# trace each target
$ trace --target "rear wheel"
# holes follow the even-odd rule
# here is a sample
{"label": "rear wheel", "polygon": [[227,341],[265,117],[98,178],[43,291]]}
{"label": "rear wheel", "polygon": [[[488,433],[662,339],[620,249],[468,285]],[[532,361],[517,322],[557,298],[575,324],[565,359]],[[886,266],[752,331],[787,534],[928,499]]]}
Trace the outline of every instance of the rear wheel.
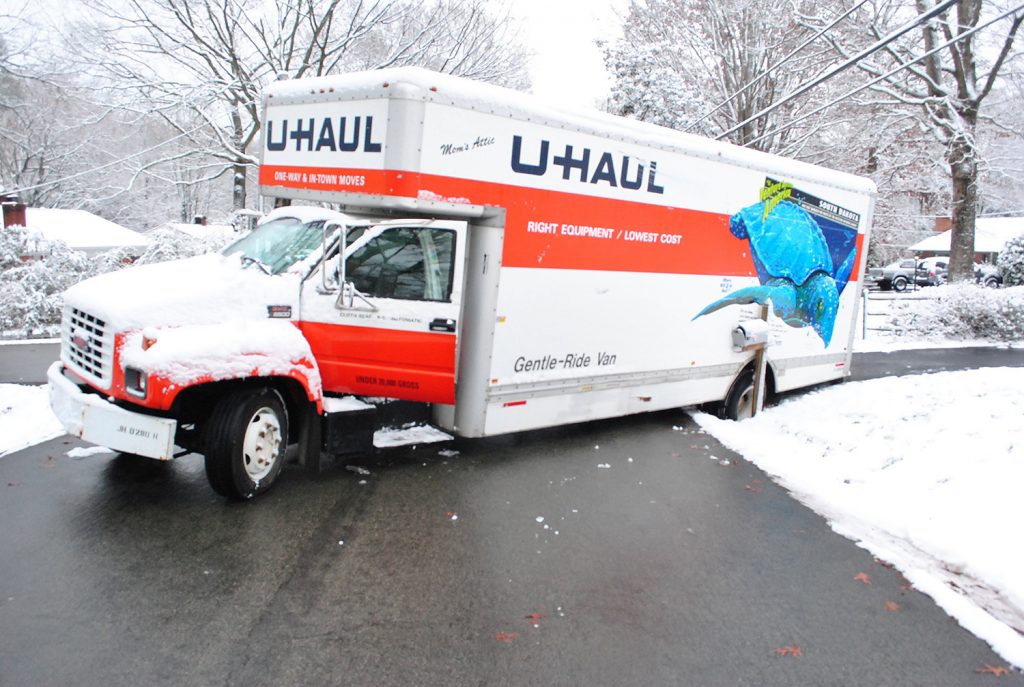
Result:
{"label": "rear wheel", "polygon": [[893,290],[898,292],[902,292],[906,290],[908,285],[908,279],[902,276],[898,276],[893,279],[892,286]]}
{"label": "rear wheel", "polygon": [[754,400],[754,371],[748,369],[741,374],[734,383],[726,398],[723,409],[726,418],[736,421],[747,419],[753,416]]}
{"label": "rear wheel", "polygon": [[287,416],[281,398],[272,390],[263,388],[244,390],[230,394],[221,399],[215,407],[208,422],[205,434],[205,465],[208,481],[216,492],[229,498],[248,499],[266,491],[276,480],[283,466],[288,436]]}

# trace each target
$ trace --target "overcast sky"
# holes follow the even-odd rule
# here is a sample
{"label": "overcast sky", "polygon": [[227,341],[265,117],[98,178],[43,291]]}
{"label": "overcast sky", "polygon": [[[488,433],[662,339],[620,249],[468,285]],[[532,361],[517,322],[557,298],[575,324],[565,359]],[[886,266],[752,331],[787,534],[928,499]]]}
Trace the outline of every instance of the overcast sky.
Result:
{"label": "overcast sky", "polygon": [[606,97],[610,83],[604,68],[602,56],[594,41],[599,38],[613,40],[620,32],[620,22],[616,13],[623,14],[629,0],[514,0],[510,2],[512,14],[523,20],[523,41],[536,52],[531,71],[534,92],[555,105],[591,108]]}

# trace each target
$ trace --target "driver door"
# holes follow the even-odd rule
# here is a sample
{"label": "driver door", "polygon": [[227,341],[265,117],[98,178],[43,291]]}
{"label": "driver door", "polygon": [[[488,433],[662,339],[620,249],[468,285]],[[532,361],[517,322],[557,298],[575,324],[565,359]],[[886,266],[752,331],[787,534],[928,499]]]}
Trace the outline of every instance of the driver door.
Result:
{"label": "driver door", "polygon": [[317,270],[303,285],[300,326],[318,362],[325,392],[384,397],[445,404],[454,404],[459,324],[462,300],[467,230],[466,222],[413,220],[389,222],[369,228],[347,248],[344,279],[356,290],[351,298],[340,298],[338,259],[329,260],[319,269],[327,269],[327,278]]}

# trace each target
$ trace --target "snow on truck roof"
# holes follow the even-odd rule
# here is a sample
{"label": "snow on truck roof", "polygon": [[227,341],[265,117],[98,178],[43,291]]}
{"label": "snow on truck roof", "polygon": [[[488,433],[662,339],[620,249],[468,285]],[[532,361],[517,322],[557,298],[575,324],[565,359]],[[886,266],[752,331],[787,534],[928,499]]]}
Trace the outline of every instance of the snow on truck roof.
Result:
{"label": "snow on truck roof", "polygon": [[395,99],[419,100],[475,110],[642,145],[747,167],[770,169],[780,175],[805,179],[862,193],[875,194],[877,185],[869,179],[712,139],[594,110],[556,107],[549,105],[536,96],[485,83],[415,67],[396,68],[276,82],[267,87],[265,103],[269,106],[297,101],[326,100]]}

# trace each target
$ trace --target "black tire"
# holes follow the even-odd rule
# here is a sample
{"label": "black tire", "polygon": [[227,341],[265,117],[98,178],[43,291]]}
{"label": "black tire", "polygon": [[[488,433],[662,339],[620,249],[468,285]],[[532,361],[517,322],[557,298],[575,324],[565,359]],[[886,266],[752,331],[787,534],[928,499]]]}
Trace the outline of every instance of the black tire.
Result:
{"label": "black tire", "polygon": [[217,403],[207,423],[204,433],[206,475],[211,486],[218,494],[235,499],[249,499],[269,489],[278,477],[285,461],[288,432],[288,419],[281,397],[269,388],[241,390],[227,395]]}
{"label": "black tire", "polygon": [[984,286],[987,288],[998,288],[999,284],[998,280],[994,277],[987,277],[984,282]]}
{"label": "black tire", "polygon": [[902,292],[906,291],[909,282],[907,278],[902,276],[898,276],[893,279],[892,284],[892,289],[897,292]]}
{"label": "black tire", "polygon": [[747,368],[737,379],[732,386],[723,404],[723,413],[725,418],[736,421],[747,419],[752,416],[754,389],[754,371]]}

